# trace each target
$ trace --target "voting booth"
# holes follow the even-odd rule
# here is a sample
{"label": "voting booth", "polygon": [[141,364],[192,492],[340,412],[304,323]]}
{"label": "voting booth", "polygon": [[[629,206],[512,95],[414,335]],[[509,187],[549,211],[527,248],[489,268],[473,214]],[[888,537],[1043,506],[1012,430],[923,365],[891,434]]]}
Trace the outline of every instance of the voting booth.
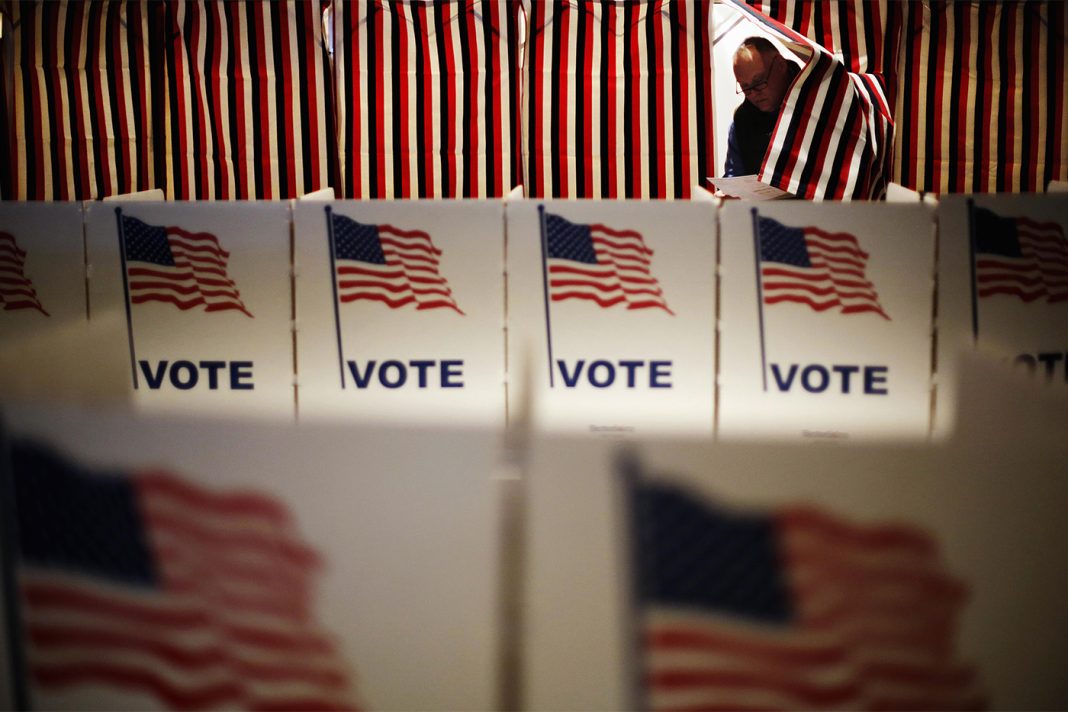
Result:
{"label": "voting booth", "polygon": [[[608,709],[685,704],[888,707],[1059,706],[1066,626],[1060,605],[1068,588],[1056,557],[1068,536],[1060,519],[1065,419],[1061,339],[1065,205],[1062,197],[1034,196],[881,204],[554,201],[181,203],[4,206],[5,273],[20,280],[0,311],[0,386],[7,527],[3,564],[16,605],[5,619],[5,683],[38,706],[78,709],[323,705],[395,708],[575,707]],[[856,644],[851,626],[879,626],[909,640],[902,649]],[[814,661],[767,677],[768,663],[800,645]],[[121,410],[56,408],[51,399],[101,399]],[[57,314],[92,339],[83,342],[46,327]],[[295,647],[262,645],[282,625]],[[196,630],[175,629],[159,611],[175,611]],[[58,380],[56,368],[91,378]],[[32,355],[73,351],[58,362]]]}
{"label": "voting booth", "polygon": [[719,397],[719,435],[721,439],[775,435],[811,439],[925,439],[929,425],[935,244],[933,212],[925,206],[864,204],[834,205],[779,203],[728,204],[721,210],[721,297]]}
{"label": "voting booth", "polygon": [[[713,418],[716,227],[714,206],[710,203],[664,204],[569,201],[510,201],[507,205],[508,335],[510,369],[529,368],[534,421],[548,430],[608,434],[678,431],[711,435]],[[513,411],[519,407],[517,399],[509,399]]]}
{"label": "voting booth", "polygon": [[297,203],[294,209],[299,407],[300,418],[342,417],[370,422],[417,423],[447,422],[503,429],[505,420],[505,324],[503,206],[501,202],[481,201],[394,203],[384,202]]}
{"label": "voting booth", "polygon": [[935,428],[941,438],[952,430],[958,398],[954,379],[961,353],[973,349],[994,355],[1007,367],[1029,375],[1051,388],[1062,390],[1068,385],[1068,293],[1068,197],[1054,194],[1046,196],[953,196],[942,200],[938,207],[939,241],[938,384]]}
{"label": "voting booth", "polygon": [[225,412],[292,419],[294,410],[293,363],[291,335],[290,224],[289,206],[281,203],[137,203],[92,203],[86,217],[86,255],[93,274],[89,285],[90,319],[116,314],[125,316],[128,328],[125,343],[115,343],[115,357],[128,361],[135,404],[148,408]]}

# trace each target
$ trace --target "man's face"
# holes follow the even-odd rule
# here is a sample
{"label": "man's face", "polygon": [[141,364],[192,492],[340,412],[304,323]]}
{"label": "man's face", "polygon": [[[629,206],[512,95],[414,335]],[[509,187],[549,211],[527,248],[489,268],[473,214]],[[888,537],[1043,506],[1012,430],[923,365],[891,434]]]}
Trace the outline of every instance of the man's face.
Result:
{"label": "man's face", "polygon": [[744,47],[735,57],[733,66],[736,79],[747,99],[760,110],[766,112],[778,111],[784,99],[788,86],[785,62],[777,53],[770,53],[767,62],[760,53],[749,47]]}

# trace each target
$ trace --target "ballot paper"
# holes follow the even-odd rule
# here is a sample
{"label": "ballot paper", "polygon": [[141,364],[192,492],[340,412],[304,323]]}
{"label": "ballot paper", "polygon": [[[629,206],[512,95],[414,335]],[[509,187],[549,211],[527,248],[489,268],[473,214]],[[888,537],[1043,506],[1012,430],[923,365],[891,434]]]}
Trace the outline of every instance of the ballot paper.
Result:
{"label": "ballot paper", "polygon": [[757,175],[748,175],[744,176],[709,178],[718,190],[727,196],[737,198],[753,200],[773,200],[788,197],[788,193],[772,186],[761,182]]}

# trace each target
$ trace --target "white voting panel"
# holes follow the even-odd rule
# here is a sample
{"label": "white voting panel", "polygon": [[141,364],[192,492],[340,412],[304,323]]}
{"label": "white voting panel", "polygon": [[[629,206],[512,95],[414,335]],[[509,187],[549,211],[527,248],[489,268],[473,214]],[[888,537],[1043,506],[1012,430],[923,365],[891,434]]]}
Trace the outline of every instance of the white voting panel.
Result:
{"label": "white voting panel", "polygon": [[759,205],[728,204],[721,210],[721,310],[718,432],[722,438],[762,436],[815,439],[926,437],[929,428],[932,309],[934,269],[934,227],[931,209],[921,205],[819,205],[792,203]]}
{"label": "white voting panel", "polygon": [[505,392],[503,240],[503,204],[489,201],[423,202],[382,202],[297,203],[294,209],[300,418],[340,416],[366,421],[408,423],[459,423],[502,428],[505,421]]}
{"label": "white voting panel", "polygon": [[956,401],[959,396],[954,385],[960,351],[975,348],[1003,359],[1009,365],[1061,389],[1068,385],[1068,196],[951,196],[943,199],[938,209],[939,239],[938,388],[934,431],[942,437],[952,429]]}
{"label": "white voting panel", "polygon": [[[551,430],[605,434],[660,432],[712,434],[715,301],[715,212],[712,203],[666,204],[548,201],[508,202],[508,336],[511,383],[522,368],[530,368],[535,425]],[[510,409],[524,407],[519,398],[509,397]]]}
{"label": "white voting panel", "polygon": [[[170,503],[161,516],[142,519],[149,556],[164,576],[182,580],[183,566],[211,572],[187,594],[180,585],[123,583],[106,564],[83,570],[55,563],[56,583],[95,593],[99,600],[133,601],[160,613],[133,626],[104,603],[98,612],[45,619],[101,636],[119,632],[121,640],[148,639],[150,648],[77,644],[30,650],[29,663],[79,665],[90,670],[74,681],[35,680],[30,691],[34,708],[83,710],[277,707],[281,709],[487,709],[495,707],[495,593],[496,539],[493,478],[497,473],[499,436],[485,431],[405,430],[261,423],[154,413],[134,417],[120,412],[6,409],[7,435],[43,444],[80,473],[81,493],[121,476],[130,477],[144,508]],[[98,534],[86,549],[124,548],[103,535],[127,532],[125,523],[99,514],[88,529]],[[185,612],[181,629],[167,624],[165,612]],[[47,603],[26,607],[25,615],[48,614]],[[119,496],[91,500],[101,510]],[[294,621],[285,614],[296,606],[301,615]],[[55,498],[65,503],[70,493],[58,491]],[[151,487],[161,477],[170,488]],[[31,526],[44,527],[39,513]],[[264,578],[264,564],[276,568]]]}
{"label": "white voting panel", "polygon": [[81,203],[0,203],[0,341],[8,341],[37,334],[56,327],[67,321],[86,321],[85,266]]}
{"label": "white voting panel", "polygon": [[140,203],[91,205],[87,219],[87,244],[92,273],[90,284],[91,319],[120,316],[128,322],[127,338],[114,345],[114,357],[129,362],[135,402],[139,407],[237,413],[259,416],[293,418],[294,409],[289,205],[282,203]]}
{"label": "white voting panel", "polygon": [[[837,707],[1041,709],[1063,704],[1063,660],[1068,651],[1063,601],[1068,589],[1068,572],[1061,563],[1068,536],[1062,512],[1068,484],[1063,476],[1065,403],[1019,398],[1017,386],[988,368],[974,371],[968,401],[957,437],[945,444],[808,446],[780,443],[699,443],[664,440],[633,445],[622,469],[620,452],[604,443],[544,440],[533,446],[528,489],[527,697],[531,709],[734,708],[761,706],[792,709]],[[759,610],[774,594],[772,572],[788,583],[787,605],[799,614],[778,619]],[[762,556],[761,539],[742,532],[774,526],[781,556]],[[888,679],[867,666],[878,658],[913,673]],[[636,587],[635,561],[663,564],[662,574],[651,573]],[[663,490],[672,487],[689,507],[663,506],[680,502]],[[813,654],[800,662],[794,657],[801,648]],[[807,534],[807,546],[788,547]]]}

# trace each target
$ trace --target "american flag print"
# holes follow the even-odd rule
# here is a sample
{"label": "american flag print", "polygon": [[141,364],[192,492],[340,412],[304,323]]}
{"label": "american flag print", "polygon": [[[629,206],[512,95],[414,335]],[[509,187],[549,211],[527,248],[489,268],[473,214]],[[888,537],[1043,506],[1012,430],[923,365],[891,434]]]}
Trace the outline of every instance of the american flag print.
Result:
{"label": "american flag print", "polygon": [[33,694],[77,690],[81,686],[151,697],[171,709],[355,709],[350,670],[333,640],[316,621],[314,581],[323,564],[319,554],[302,540],[287,506],[269,495],[250,491],[222,491],[205,488],[164,471],[106,472],[87,468],[32,441],[15,441],[12,460],[19,543],[18,578],[28,676]]}
{"label": "american flag print", "polygon": [[439,272],[442,251],[435,246],[429,234],[421,230],[406,230],[385,224],[364,224],[350,218],[330,213],[332,227],[338,302],[343,303],[365,300],[382,302],[393,310],[414,303],[417,310],[450,309],[462,315],[448,282]]}
{"label": "american flag print", "polygon": [[954,646],[969,588],[944,565],[936,538],[909,524],[859,523],[809,505],[786,505],[773,510],[738,511],[669,483],[636,483],[633,496],[642,683],[648,710],[924,709],[981,709],[987,700],[975,668],[959,660]]}
{"label": "american flag print", "polygon": [[50,316],[41,304],[32,281],[24,272],[26,254],[25,250],[19,247],[14,236],[6,232],[0,232],[0,306],[5,311],[12,311],[28,309],[36,310],[45,316]]}
{"label": "american flag print", "polygon": [[235,310],[252,317],[242,300],[235,282],[226,274],[230,253],[223,249],[215,235],[203,232],[191,232],[179,227],[150,225],[138,219],[123,215],[121,221],[126,263],[126,274],[131,304],[138,304],[155,301],[171,303],[183,311],[201,307],[207,312]]}
{"label": "american flag print", "polygon": [[1026,303],[1041,301],[1055,303],[1068,300],[1068,244],[1063,227],[1056,222],[1040,222],[1024,217],[1005,217],[985,208],[973,208],[972,218],[974,237],[976,290],[980,298],[1002,295],[1014,296]]}
{"label": "american flag print", "polygon": [[760,268],[764,303],[769,305],[784,302],[805,304],[818,312],[834,309],[843,314],[872,312],[890,320],[880,304],[875,285],[865,276],[869,254],[861,248],[856,237],[847,233],[826,231],[814,226],[790,227],[770,218],[758,217]]}
{"label": "american flag print", "polygon": [[592,301],[605,309],[622,303],[630,310],[657,308],[674,315],[668,306],[659,283],[651,271],[653,251],[647,247],[641,234],[633,230],[611,228],[600,223],[590,224],[572,223],[561,216],[545,213],[544,224],[550,300],[555,301],[579,299]]}

